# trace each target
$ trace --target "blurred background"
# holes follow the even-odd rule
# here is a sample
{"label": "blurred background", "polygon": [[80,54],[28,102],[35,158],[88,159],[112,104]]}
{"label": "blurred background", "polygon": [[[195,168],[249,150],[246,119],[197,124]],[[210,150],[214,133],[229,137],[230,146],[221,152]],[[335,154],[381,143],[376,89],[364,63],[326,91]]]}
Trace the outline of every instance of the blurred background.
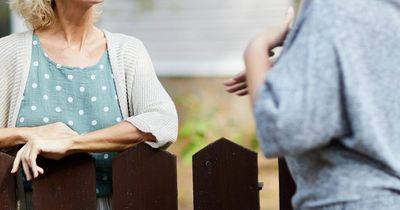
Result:
{"label": "blurred background", "polygon": [[[227,94],[224,90],[223,81],[243,70],[242,54],[249,40],[262,31],[279,23],[284,17],[289,5],[298,5],[296,0],[201,0],[105,0],[103,7],[103,15],[99,21],[98,26],[112,32],[122,33],[136,37],[142,40],[147,48],[153,60],[159,78],[177,105],[180,121],[180,132],[178,142],[170,147],[169,151],[177,155],[178,162],[179,208],[183,210],[193,209],[191,158],[193,154],[208,144],[220,138],[224,137],[259,153],[259,181],[264,183],[264,189],[260,192],[261,210],[275,210],[279,208],[278,197],[278,173],[276,160],[268,160],[263,157],[259,149],[255,133],[255,129],[248,97],[237,97]],[[27,29],[23,22],[14,14],[9,13],[8,5],[3,2],[0,6],[0,37],[12,33],[23,31]]]}

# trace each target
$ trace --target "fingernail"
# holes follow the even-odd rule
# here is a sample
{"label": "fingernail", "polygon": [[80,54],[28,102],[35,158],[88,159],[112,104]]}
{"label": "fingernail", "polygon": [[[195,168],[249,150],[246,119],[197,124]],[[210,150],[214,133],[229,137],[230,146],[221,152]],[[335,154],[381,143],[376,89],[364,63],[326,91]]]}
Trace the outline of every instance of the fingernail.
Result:
{"label": "fingernail", "polygon": [[290,6],[287,11],[287,15],[288,15],[292,13],[294,13],[294,9],[293,6]]}

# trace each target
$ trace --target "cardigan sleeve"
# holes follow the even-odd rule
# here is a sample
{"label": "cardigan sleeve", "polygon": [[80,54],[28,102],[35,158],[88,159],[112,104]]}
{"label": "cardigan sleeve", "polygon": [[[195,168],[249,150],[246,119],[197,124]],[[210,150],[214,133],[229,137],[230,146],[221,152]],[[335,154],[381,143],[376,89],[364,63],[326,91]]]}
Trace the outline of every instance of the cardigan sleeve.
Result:
{"label": "cardigan sleeve", "polygon": [[178,130],[178,118],[175,106],[172,100],[156,76],[152,62],[148,53],[142,42],[139,41],[139,45],[137,50],[136,67],[133,78],[132,93],[132,104],[134,115],[124,120],[131,123],[136,127],[143,132],[151,134],[156,137],[157,142],[145,142],[153,148],[158,148],[166,146],[176,141]]}

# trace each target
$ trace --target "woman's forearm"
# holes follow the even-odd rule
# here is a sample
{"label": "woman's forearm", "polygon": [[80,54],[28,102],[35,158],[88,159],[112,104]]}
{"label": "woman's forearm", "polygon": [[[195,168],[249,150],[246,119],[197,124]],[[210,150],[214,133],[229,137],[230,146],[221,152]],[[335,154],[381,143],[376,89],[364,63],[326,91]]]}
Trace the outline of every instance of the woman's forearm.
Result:
{"label": "woman's forearm", "polygon": [[246,76],[248,84],[248,89],[251,100],[254,105],[254,101],[255,102],[258,89],[260,88],[265,80],[266,75],[268,71],[272,68],[272,64],[268,57],[269,47],[265,47],[258,41],[254,41],[248,48],[245,54],[246,68]]}
{"label": "woman's forearm", "polygon": [[0,149],[3,149],[13,147],[19,145],[25,144],[27,140],[26,141],[25,134],[24,134],[27,128],[0,128]]}
{"label": "woman's forearm", "polygon": [[130,123],[125,121],[111,127],[99,130],[85,134],[74,137],[72,139],[71,145],[67,153],[71,154],[83,152],[98,152],[121,151],[126,150],[126,149],[144,141],[156,141],[156,139],[153,135],[142,132]]}

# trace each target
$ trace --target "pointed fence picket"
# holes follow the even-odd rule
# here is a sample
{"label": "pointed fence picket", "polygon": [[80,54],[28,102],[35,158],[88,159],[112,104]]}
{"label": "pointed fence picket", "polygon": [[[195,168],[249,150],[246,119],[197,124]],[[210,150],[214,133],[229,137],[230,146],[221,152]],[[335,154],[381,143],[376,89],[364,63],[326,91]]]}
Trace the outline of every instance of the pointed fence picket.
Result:
{"label": "pointed fence picket", "polygon": [[[193,156],[193,184],[194,210],[260,210],[259,193],[263,184],[258,182],[257,154],[226,139],[220,139],[204,148]],[[143,142],[121,153],[113,159],[113,209],[120,210],[130,209],[141,210],[178,210],[177,174],[176,157],[166,151],[152,148]],[[44,168],[45,174],[33,181],[32,201],[34,210],[77,210],[96,210],[95,169],[94,161],[88,154],[76,154],[57,161],[39,158],[37,163]],[[17,200],[16,179],[10,172],[14,158],[4,153],[0,153],[0,209],[17,210]],[[279,162],[280,194],[280,210],[292,210],[290,200],[295,190],[295,186],[284,160],[280,158]]]}

